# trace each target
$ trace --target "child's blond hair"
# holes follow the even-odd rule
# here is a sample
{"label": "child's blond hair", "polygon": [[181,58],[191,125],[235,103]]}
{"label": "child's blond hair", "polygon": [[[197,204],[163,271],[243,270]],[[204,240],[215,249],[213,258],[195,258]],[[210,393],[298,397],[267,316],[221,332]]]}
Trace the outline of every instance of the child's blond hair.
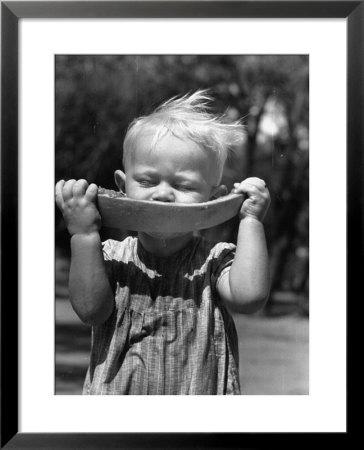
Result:
{"label": "child's blond hair", "polygon": [[226,114],[218,115],[212,113],[210,103],[213,99],[209,94],[209,90],[199,90],[194,93],[185,95],[181,97],[176,96],[159,106],[149,115],[137,118],[130,125],[125,136],[123,157],[124,165],[126,157],[131,151],[138,135],[146,131],[154,133],[151,143],[151,151],[159,140],[169,133],[181,139],[189,139],[210,152],[215,161],[217,184],[221,181],[224,165],[230,151],[243,143],[245,135],[244,127],[240,120],[230,123],[226,122]]}

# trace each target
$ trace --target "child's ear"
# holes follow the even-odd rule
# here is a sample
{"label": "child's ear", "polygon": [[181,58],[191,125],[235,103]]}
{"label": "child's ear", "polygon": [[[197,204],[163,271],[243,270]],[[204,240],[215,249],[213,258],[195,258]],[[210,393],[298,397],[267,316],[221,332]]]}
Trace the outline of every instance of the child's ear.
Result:
{"label": "child's ear", "polygon": [[228,191],[227,187],[224,185],[220,185],[213,188],[210,199],[212,199],[210,200],[216,199],[222,196],[227,195]]}
{"label": "child's ear", "polygon": [[116,184],[119,189],[119,191],[124,192],[125,188],[125,177],[126,179],[125,173],[120,170],[116,170],[114,173],[114,179]]}

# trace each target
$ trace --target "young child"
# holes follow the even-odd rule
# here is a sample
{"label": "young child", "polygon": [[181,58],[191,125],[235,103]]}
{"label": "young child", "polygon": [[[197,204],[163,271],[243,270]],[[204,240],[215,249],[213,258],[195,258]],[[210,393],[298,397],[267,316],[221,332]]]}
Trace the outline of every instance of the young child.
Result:
{"label": "young child", "polygon": [[[237,244],[207,242],[191,233],[167,234],[140,232],[137,237],[128,237],[122,242],[109,240],[102,244],[99,233],[101,220],[97,207],[97,186],[82,180],[59,181],[56,186],[56,202],[62,212],[71,237],[71,261],[69,285],[70,298],[74,309],[82,321],[92,326],[92,345],[90,363],[83,390],[83,394],[240,394],[238,367],[238,339],[233,320],[227,308],[243,313],[253,313],[263,307],[269,292],[269,264],[262,222],[271,201],[265,182],[257,178],[249,178],[234,185],[233,192],[246,194],[239,215],[240,221]],[[120,170],[115,171],[116,185],[131,199],[188,203],[204,202],[226,193],[226,188],[220,184],[224,163],[230,149],[241,142],[245,132],[240,122],[225,123],[222,117],[213,115],[207,104],[212,100],[204,90],[193,94],[170,100],[149,115],[135,120],[129,128],[124,143],[123,161],[125,173]]]}

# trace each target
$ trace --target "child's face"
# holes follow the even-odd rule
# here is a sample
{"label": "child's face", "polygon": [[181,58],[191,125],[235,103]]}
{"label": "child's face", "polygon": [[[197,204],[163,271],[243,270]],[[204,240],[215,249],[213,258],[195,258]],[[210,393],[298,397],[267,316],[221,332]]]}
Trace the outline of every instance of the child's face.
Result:
{"label": "child's face", "polygon": [[182,140],[169,133],[160,140],[153,150],[149,149],[153,135],[144,133],[137,138],[134,151],[130,152],[125,161],[125,191],[127,196],[133,199],[183,203],[197,203],[208,201],[217,190],[214,186],[216,171],[212,159],[205,150],[191,140]]}

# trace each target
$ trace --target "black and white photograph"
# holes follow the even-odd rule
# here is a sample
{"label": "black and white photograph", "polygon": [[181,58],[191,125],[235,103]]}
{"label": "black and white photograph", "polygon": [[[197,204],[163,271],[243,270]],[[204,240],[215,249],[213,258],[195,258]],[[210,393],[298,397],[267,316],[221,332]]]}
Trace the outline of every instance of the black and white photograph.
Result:
{"label": "black and white photograph", "polygon": [[56,353],[55,394],[208,395],[309,395],[309,389],[309,87],[309,55],[55,55],[55,72],[56,288]]}
{"label": "black and white photograph", "polygon": [[198,448],[256,448],[280,439],[306,445],[335,433],[335,443],[348,434],[348,299],[357,295],[362,263],[363,214],[362,151],[363,35],[364,1],[165,1],[6,1],[1,2],[1,291],[1,448]]}

